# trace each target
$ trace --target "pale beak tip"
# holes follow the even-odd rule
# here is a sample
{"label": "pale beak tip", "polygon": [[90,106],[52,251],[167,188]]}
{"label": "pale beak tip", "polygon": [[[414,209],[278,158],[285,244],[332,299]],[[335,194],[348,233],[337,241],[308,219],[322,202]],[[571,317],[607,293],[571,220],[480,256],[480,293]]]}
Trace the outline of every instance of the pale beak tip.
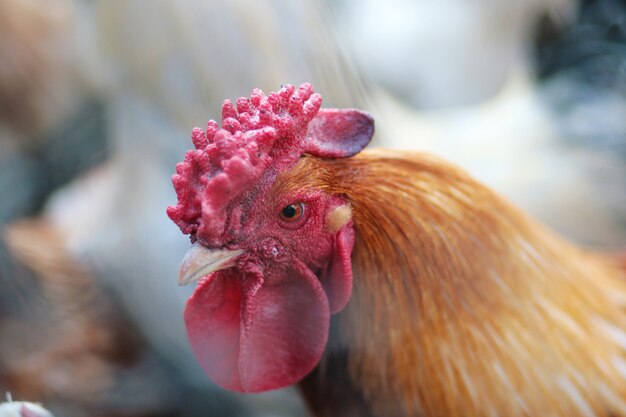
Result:
{"label": "pale beak tip", "polygon": [[234,265],[234,260],[246,251],[242,250],[227,250],[223,249],[213,250],[202,247],[198,242],[195,242],[185,256],[178,274],[178,286],[185,286],[196,281],[212,272],[228,268]]}

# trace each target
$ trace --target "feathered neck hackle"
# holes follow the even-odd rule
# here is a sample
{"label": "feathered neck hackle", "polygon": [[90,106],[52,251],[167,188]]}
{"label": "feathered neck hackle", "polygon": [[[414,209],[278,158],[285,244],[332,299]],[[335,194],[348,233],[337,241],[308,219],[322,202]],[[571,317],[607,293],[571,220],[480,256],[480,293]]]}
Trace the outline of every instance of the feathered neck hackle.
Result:
{"label": "feathered neck hackle", "polygon": [[302,385],[318,416],[334,416],[350,405],[372,409],[375,416],[485,416],[488,410],[499,416],[626,416],[626,279],[616,260],[579,249],[548,231],[459,169],[427,154],[375,149],[348,159],[329,161],[306,157],[281,180],[295,187],[323,187],[327,192],[344,196],[352,207],[356,238],[352,258],[354,282],[353,295],[345,311],[338,316],[321,366]]}

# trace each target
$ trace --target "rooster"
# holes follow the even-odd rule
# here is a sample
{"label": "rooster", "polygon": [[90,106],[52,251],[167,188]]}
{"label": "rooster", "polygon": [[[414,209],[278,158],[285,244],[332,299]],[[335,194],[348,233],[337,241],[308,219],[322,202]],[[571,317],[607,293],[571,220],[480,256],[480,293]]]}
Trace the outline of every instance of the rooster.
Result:
{"label": "rooster", "polygon": [[194,243],[182,263],[179,284],[200,280],[183,313],[189,340],[199,363],[209,377],[224,388],[244,392],[260,392],[298,383],[315,416],[534,416],[626,416],[626,281],[617,259],[584,251],[554,235],[459,169],[426,154],[384,150],[361,151],[374,135],[373,117],[359,110],[321,109],[321,98],[308,83],[296,88],[288,85],[266,96],[258,89],[235,103],[224,101],[221,126],[210,120],[206,130],[195,128],[191,136],[196,149],[188,152],[172,178],[179,202],[166,213]]}

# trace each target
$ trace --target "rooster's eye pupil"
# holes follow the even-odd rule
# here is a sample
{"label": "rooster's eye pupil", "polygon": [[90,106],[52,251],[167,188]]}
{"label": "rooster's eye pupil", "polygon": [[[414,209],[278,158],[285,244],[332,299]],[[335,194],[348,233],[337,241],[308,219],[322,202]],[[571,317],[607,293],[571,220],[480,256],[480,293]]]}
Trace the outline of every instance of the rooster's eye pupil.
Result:
{"label": "rooster's eye pupil", "polygon": [[280,219],[284,222],[289,223],[295,223],[302,218],[304,211],[304,203],[295,203],[287,206],[282,209],[279,215]]}
{"label": "rooster's eye pupil", "polygon": [[295,205],[290,205],[286,207],[285,207],[282,212],[284,217],[289,219],[294,217],[297,213],[297,209],[296,209]]}

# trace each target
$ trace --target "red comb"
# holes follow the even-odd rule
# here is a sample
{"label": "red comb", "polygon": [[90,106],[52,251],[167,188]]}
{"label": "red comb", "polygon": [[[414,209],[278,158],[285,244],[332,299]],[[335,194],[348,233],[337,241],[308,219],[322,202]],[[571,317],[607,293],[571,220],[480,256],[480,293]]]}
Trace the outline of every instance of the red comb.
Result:
{"label": "red comb", "polygon": [[[179,163],[172,179],[178,198],[178,204],[167,208],[167,214],[180,228],[182,232],[202,239],[208,243],[217,242],[223,233],[227,217],[226,209],[229,203],[254,185],[271,166],[279,169],[296,161],[303,154],[306,147],[307,126],[319,111],[322,100],[321,96],[313,92],[311,84],[305,83],[296,88],[287,84],[278,92],[265,96],[260,89],[253,90],[249,99],[244,97],[238,99],[235,106],[231,101],[225,100],[222,106],[222,128],[215,120],[210,120],[205,131],[199,128],[192,129],[192,140],[196,150],[188,151],[183,162]],[[212,219],[203,223],[202,218]]]}

